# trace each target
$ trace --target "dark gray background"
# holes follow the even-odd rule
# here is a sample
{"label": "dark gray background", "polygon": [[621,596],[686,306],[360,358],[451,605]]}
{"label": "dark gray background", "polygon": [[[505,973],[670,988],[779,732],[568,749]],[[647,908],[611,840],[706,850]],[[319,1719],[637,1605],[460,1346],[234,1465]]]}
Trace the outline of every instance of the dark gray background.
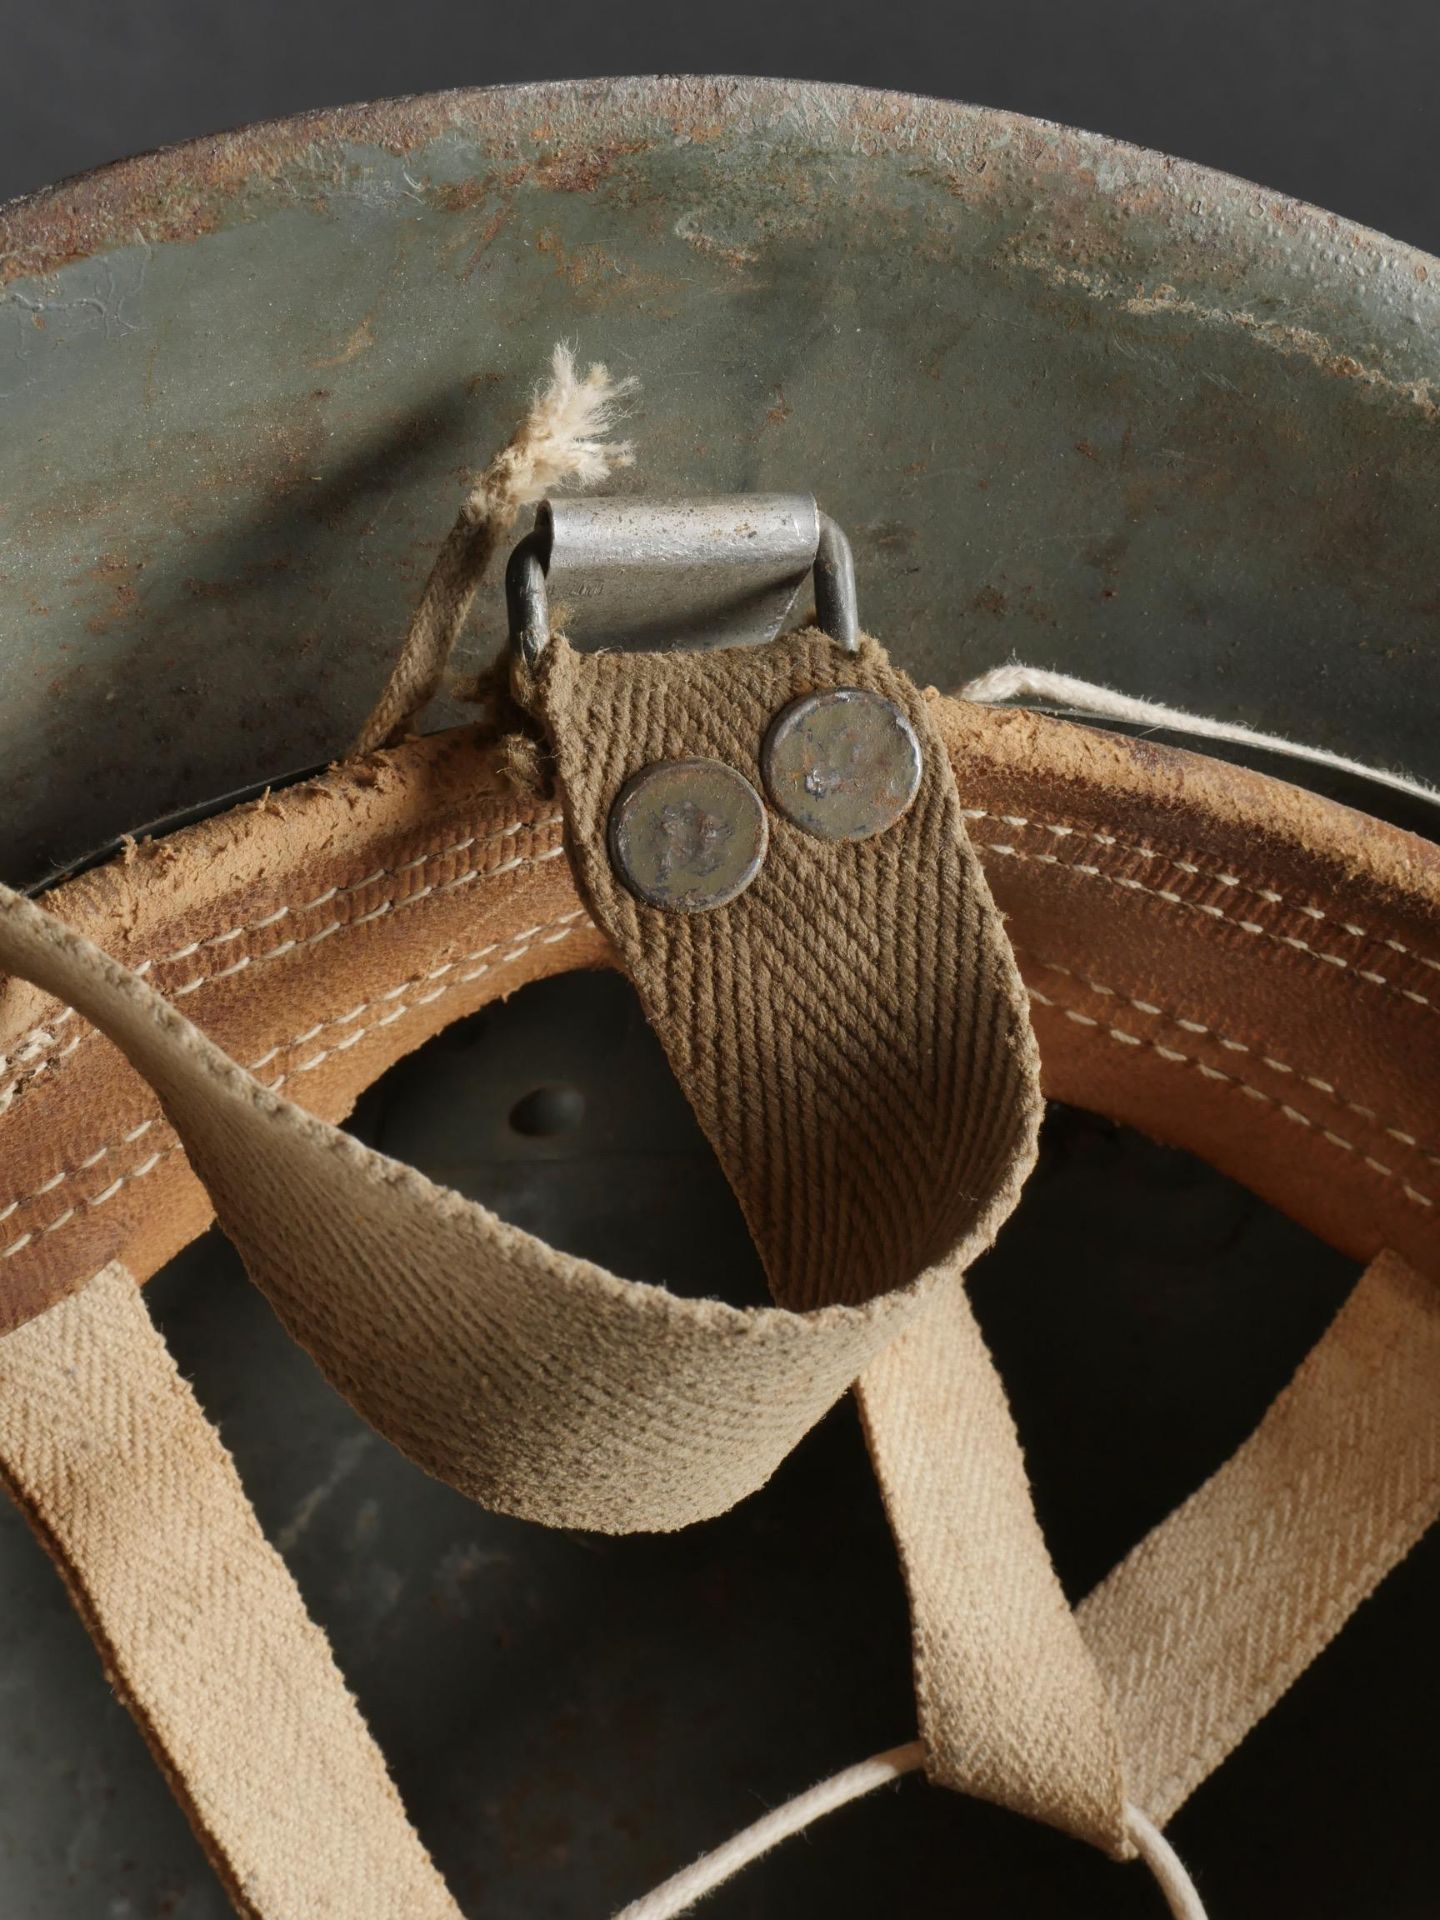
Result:
{"label": "dark gray background", "polygon": [[943,0],[839,0],[825,7],[754,0],[699,5],[553,0],[544,7],[501,6],[484,0],[231,0],[0,0],[0,199],[131,152],[302,109],[453,86],[620,73],[729,72],[841,80],[982,102],[1079,125],[1235,172],[1440,251],[1435,175],[1440,8],[1427,0],[1214,0],[1005,0],[999,7]]}

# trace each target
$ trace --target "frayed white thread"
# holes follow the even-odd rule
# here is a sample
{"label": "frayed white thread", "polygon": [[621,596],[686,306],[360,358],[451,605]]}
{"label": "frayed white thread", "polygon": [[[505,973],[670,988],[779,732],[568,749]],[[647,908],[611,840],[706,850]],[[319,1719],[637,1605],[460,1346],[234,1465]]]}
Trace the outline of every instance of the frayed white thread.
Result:
{"label": "frayed white thread", "polygon": [[1160,1831],[1141,1810],[1128,1803],[1126,1809],[1127,1832],[1138,1853],[1152,1872],[1169,1905],[1173,1920],[1208,1920],[1197,1889],[1178,1856]]}
{"label": "frayed white thread", "polygon": [[635,376],[615,380],[603,365],[593,364],[582,377],[577,374],[573,348],[563,340],[553,348],[549,380],[536,388],[529,413],[510,449],[504,494],[516,507],[536,502],[553,489],[564,484],[593,485],[604,482],[614,469],[633,465],[634,443],[606,438],[640,384]]}
{"label": "frayed white thread", "polygon": [[[923,1743],[916,1741],[876,1755],[829,1778],[769,1813],[617,1914],[614,1920],[674,1920],[762,1855],[831,1812],[924,1765]],[[1126,1804],[1126,1832],[1163,1892],[1175,1920],[1206,1920],[1204,1909],[1189,1874],[1161,1833],[1137,1807]]]}
{"label": "frayed white thread", "polygon": [[1018,699],[1031,699],[1070,707],[1080,712],[1274,751],[1377,781],[1397,791],[1433,802],[1440,798],[1440,792],[1413,777],[1376,768],[1350,758],[1231,722],[1214,720],[1141,699],[1062,673],[1015,663],[988,671],[961,687],[959,696],[980,704],[999,705]]}
{"label": "frayed white thread", "polygon": [[614,1920],[673,1920],[757,1858],[832,1811],[923,1765],[925,1751],[917,1740],[872,1757],[829,1778],[772,1811],[617,1914]]}
{"label": "frayed white thread", "polygon": [[633,376],[615,380],[601,364],[578,376],[573,349],[562,340],[552,351],[549,379],[534,390],[528,412],[511,440],[490,462],[465,499],[456,520],[437,555],[387,684],[357,739],[353,752],[363,755],[396,742],[439,690],[446,666],[495,551],[514,524],[521,509],[564,485],[598,486],[616,468],[633,464],[633,444],[606,438],[639,383]]}

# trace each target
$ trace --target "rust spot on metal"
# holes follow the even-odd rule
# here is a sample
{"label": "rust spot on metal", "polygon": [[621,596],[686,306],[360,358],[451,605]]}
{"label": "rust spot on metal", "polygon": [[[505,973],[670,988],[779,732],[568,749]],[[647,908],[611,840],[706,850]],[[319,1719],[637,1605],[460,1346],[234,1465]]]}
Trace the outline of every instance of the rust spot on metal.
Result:
{"label": "rust spot on metal", "polygon": [[[601,309],[621,301],[629,306],[652,295],[674,296],[680,291],[673,282],[655,273],[639,270],[633,262],[622,260],[596,243],[571,247],[557,228],[543,227],[533,243],[537,252],[553,260],[555,273],[565,280],[590,309]],[[665,317],[665,307],[656,308],[658,317]]]}
{"label": "rust spot on metal", "polygon": [[924,764],[920,744],[910,721],[894,703],[868,690],[844,687],[800,697],[778,714],[763,743],[761,763],[767,789],[776,807],[805,832],[827,841],[866,840],[886,831],[908,810],[917,794]]}
{"label": "rust spot on metal", "polygon": [[464,213],[484,204],[493,191],[492,176],[485,176],[447,184],[432,190],[431,198],[444,210],[453,213]]}
{"label": "rust spot on metal", "polygon": [[482,230],[461,271],[461,278],[467,280],[474,274],[495,241],[508,223],[513,210],[513,199],[507,197],[500,207],[495,211]]}
{"label": "rust spot on metal", "polygon": [[654,143],[648,140],[631,138],[599,145],[590,143],[546,155],[535,164],[534,177],[538,184],[552,191],[590,193],[613,174],[622,159],[647,151]]}
{"label": "rust spot on metal", "polygon": [[132,619],[140,610],[140,596],[136,582],[144,564],[133,562],[114,552],[104,552],[82,572],[81,578],[103,589],[107,597],[103,607],[86,620],[86,630],[95,635],[104,634],[117,625]]}
{"label": "rust spot on metal", "polygon": [[913,525],[897,520],[885,520],[863,530],[863,537],[868,550],[879,555],[902,555],[910,553],[916,545],[916,530]]}
{"label": "rust spot on metal", "polygon": [[346,365],[374,345],[373,316],[367,314],[353,330],[337,353],[311,360],[308,364],[316,370],[335,368]]}
{"label": "rust spot on metal", "polygon": [[691,759],[655,762],[630,778],[617,796],[608,819],[608,844],[612,866],[624,884],[644,902],[669,911],[704,912],[724,905],[749,887],[763,863],[768,842],[767,818],[758,794],[741,773],[718,760]]}

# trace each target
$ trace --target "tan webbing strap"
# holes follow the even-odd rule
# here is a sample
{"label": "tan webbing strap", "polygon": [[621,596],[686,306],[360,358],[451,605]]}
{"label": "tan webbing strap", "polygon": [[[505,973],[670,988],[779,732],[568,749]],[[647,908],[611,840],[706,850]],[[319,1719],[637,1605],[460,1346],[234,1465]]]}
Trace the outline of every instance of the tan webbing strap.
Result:
{"label": "tan webbing strap", "polygon": [[1023,1458],[1003,1388],[965,1297],[957,1288],[866,1369],[857,1390],[873,1463],[892,1525],[910,1597],[918,1705],[931,1778],[1075,1833],[1121,1858],[1130,1855],[1122,1747],[1102,1677],[1080,1635],[1034,1516]]}
{"label": "tan webbing strap", "polygon": [[[690,656],[685,687],[668,688],[656,657],[584,663],[555,648],[550,670],[578,728],[565,778],[576,858],[589,903],[621,951],[744,1204],[784,1306],[753,1314],[632,1285],[547,1248],[268,1093],[131,973],[30,904],[0,890],[0,964],[77,1006],[153,1084],[232,1236],[285,1320],[362,1412],[422,1464],[497,1508],[565,1524],[613,1529],[683,1525],[749,1492],[855,1377],[910,1584],[924,1730],[933,1774],[1120,1849],[1116,1728],[1093,1661],[1062,1601],[1030,1511],[1017,1441],[957,1279],[1009,1210],[1030,1157],[1036,1104],[1028,1036],[1009,954],[957,823],[948,766],[891,837],[832,852],[776,823],[767,868],[732,910],[652,929],[613,885],[599,849],[607,792],[646,758],[709,752],[749,771],[766,723],[791,692],[837,683],[873,685],[905,704],[929,750],[935,743],[923,706],[872,647],[855,660],[806,635],[739,658]],[[1434,1287],[1381,1260],[1251,1443],[1105,1582],[1083,1612],[1136,1760],[1128,1797],[1160,1821],[1270,1704],[1435,1513],[1437,1486]],[[73,1575],[108,1660],[133,1595],[90,1576],[77,1556]],[[6,1368],[28,1328],[0,1343],[0,1426],[15,1418]],[[152,1685],[137,1663],[131,1689],[143,1718]],[[1216,1597],[1197,1620],[1191,1590],[1208,1577]],[[162,1667],[170,1646],[160,1634],[144,1644]],[[178,1707],[172,1753],[189,1750]]]}
{"label": "tan webbing strap", "polygon": [[265,1541],[226,1450],[176,1369],[130,1274],[112,1264],[79,1292],[0,1342],[0,1477],[48,1548],[99,1648],[111,1683],[127,1702],[240,1913],[273,1920],[459,1920],[459,1913],[416,1835],[353,1700],[281,1559]]}
{"label": "tan webbing strap", "polygon": [[1440,1514],[1440,1287],[1387,1253],[1377,1259],[1253,1434],[1218,1471],[1128,1555],[1078,1609],[1082,1629],[1110,1684],[1122,1728],[1130,1796],[1160,1827],[1273,1705]]}
{"label": "tan webbing strap", "polygon": [[[813,634],[761,650],[691,659],[676,693],[687,711],[667,707],[664,679],[677,665],[656,655],[629,662],[621,699],[638,698],[635,714],[578,736],[649,758],[685,723],[692,750],[752,757],[771,716],[793,693],[857,678],[902,700],[927,747],[926,783],[906,820],[877,840],[832,850],[780,831],[759,881],[731,910],[708,918],[712,945],[656,945],[634,965],[688,1092],[719,1143],[786,1300],[813,1310],[745,1312],[632,1284],[559,1254],[265,1091],[136,978],[25,901],[0,895],[0,963],[56,992],[105,1030],[157,1090],[228,1231],[286,1323],[365,1416],[422,1464],[493,1507],[554,1523],[614,1530],[674,1526],[723,1509],[761,1482],[808,1427],[939,1290],[950,1289],[1011,1208],[1031,1160],[1039,1109],[1034,1057],[1017,977],[983,882],[959,826],[953,778],[922,701],[871,646],[858,661]],[[1056,1612],[1053,1693],[1064,1705],[1041,1728],[1055,1817],[1113,1847],[1118,1807],[1096,1828],[1094,1812],[1114,1774],[1112,1726],[1068,1614]],[[990,1427],[997,1498],[1024,1484],[1008,1421]],[[985,1788],[1036,1805],[1035,1785],[991,1766]],[[690,1002],[690,1053],[676,1052],[676,1008]],[[1004,1640],[993,1664],[996,1710],[1006,1704]],[[653,989],[666,968],[679,998],[661,1007]],[[1030,1565],[1046,1570],[1038,1535],[1031,1532]],[[974,1348],[956,1364],[989,1366]],[[577,858],[594,858],[588,831]]]}
{"label": "tan webbing strap", "polygon": [[[0,963],[59,994],[105,1031],[155,1087],[250,1269],[290,1327],[365,1415],[421,1464],[494,1507],[554,1523],[611,1530],[675,1526],[724,1509],[756,1486],[897,1331],[993,1237],[1029,1168],[1039,1104],[1023,1000],[987,894],[957,829],[952,775],[913,690],[906,695],[931,747],[927,789],[913,816],[925,837],[857,850],[857,878],[818,865],[795,903],[784,901],[785,860],[773,858],[749,901],[779,901],[790,948],[762,992],[754,973],[773,964],[768,949],[737,940],[712,979],[721,996],[737,994],[783,1038],[797,981],[814,1011],[799,1098],[753,1050],[726,1066],[729,1109],[757,1166],[785,1170],[770,1204],[814,1274],[810,1305],[827,1287],[854,1304],[748,1313],[631,1284],[552,1250],[265,1091],[139,980],[26,901],[0,894]],[[789,689],[810,685],[834,648],[815,636],[733,661],[736,681],[769,673],[746,698],[756,729]],[[834,995],[816,991],[815,939],[835,911],[844,917],[826,963],[842,969]],[[784,1128],[764,1124],[770,1099],[791,1109]]]}
{"label": "tan webbing strap", "polygon": [[[69,1002],[118,1045],[157,1092],[227,1231],[284,1322],[363,1415],[421,1466],[494,1509],[552,1524],[614,1532],[677,1527],[724,1510],[758,1486],[951,1271],[940,1267],[866,1303],[800,1314],[774,1309],[747,1312],[619,1279],[591,1263],[566,1256],[263,1088],[139,978],[35,905],[0,887],[0,965]],[[991,1191],[977,1193],[961,1261],[985,1247],[1017,1194],[1031,1144],[1003,1105],[994,1117],[1013,1141]]]}
{"label": "tan webbing strap", "polygon": [[[1002,1388],[961,1293],[961,1272],[976,1249],[977,1221],[1008,1212],[1030,1160],[1038,1112],[1033,1051],[1015,967],[961,821],[953,774],[925,701],[872,640],[851,656],[814,631],[762,648],[665,655],[580,654],[558,639],[545,651],[533,696],[554,742],[573,863],[591,914],[613,942],[745,1212],[778,1301],[806,1308],[888,1292],[938,1258],[945,1279],[924,1317],[865,1374],[865,1413],[914,1605],[920,1727],[932,1777],[1050,1821],[1120,1854],[1127,1851],[1118,1742],[1107,1695],[1050,1567]],[[917,801],[902,820],[870,840],[825,842],[774,815],[765,863],[750,889],[718,912],[672,913],[642,903],[616,879],[605,845],[609,809],[625,780],[653,761],[690,757],[721,760],[761,787],[760,748],[772,719],[796,696],[836,686],[874,691],[905,711],[926,750]]]}

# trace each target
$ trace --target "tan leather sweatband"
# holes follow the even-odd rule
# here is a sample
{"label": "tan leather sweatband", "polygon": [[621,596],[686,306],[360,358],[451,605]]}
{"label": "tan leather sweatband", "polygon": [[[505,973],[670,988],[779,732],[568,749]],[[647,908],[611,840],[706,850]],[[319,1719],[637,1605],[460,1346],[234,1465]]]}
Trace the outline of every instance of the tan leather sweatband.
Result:
{"label": "tan leather sweatband", "polygon": [[[1344,1251],[1364,1260],[1390,1245],[1423,1270],[1436,1270],[1440,1087],[1440,853],[1428,843],[1286,785],[1197,757],[1016,712],[997,712],[931,696],[971,830],[1031,990],[1046,1090],[1199,1153]],[[537,976],[613,959],[580,907],[561,850],[558,805],[519,798],[505,783],[495,750],[466,729],[418,740],[131,851],[52,891],[46,905],[149,978],[232,1054],[323,1117],[338,1118],[388,1065],[455,1018]],[[8,980],[0,989],[0,1327],[18,1326],[114,1258],[147,1277],[206,1226],[211,1211],[145,1084],[83,1021],[28,985]]]}

